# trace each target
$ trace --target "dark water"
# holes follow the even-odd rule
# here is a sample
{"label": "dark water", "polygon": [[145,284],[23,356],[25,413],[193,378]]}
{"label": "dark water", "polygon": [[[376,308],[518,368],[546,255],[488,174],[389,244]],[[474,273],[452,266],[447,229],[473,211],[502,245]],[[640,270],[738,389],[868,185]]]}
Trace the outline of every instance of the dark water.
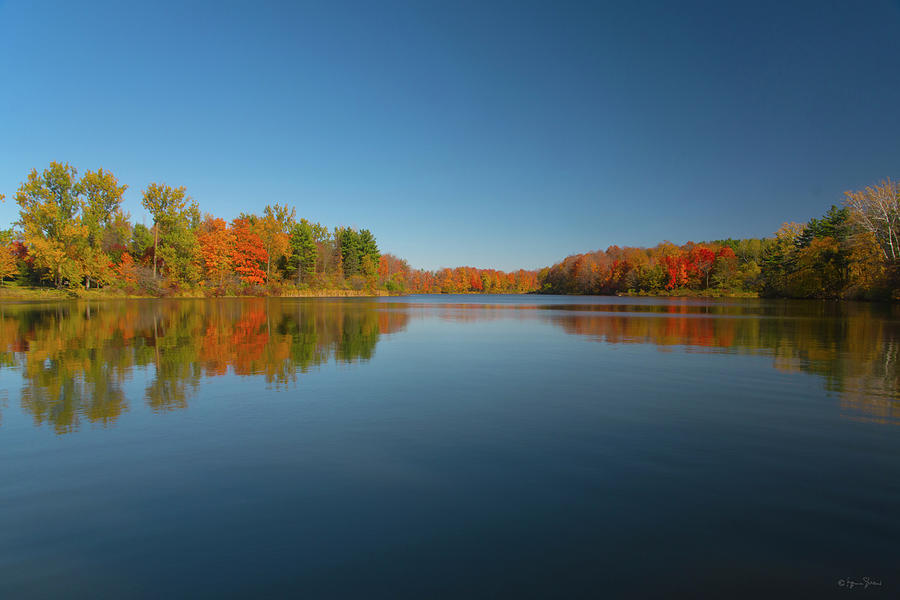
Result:
{"label": "dark water", "polygon": [[[602,298],[441,296],[370,300],[270,300],[158,301],[0,305],[0,598],[57,597],[114,598],[223,597],[388,598],[485,597],[748,597],[900,596],[900,314],[897,307],[813,302],[720,302]],[[847,589],[864,578],[882,585]]]}

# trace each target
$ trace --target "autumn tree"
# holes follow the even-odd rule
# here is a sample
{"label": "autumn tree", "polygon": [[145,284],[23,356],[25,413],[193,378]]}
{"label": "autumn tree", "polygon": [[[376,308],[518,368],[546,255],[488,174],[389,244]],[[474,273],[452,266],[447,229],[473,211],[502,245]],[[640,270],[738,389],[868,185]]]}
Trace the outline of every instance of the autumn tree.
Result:
{"label": "autumn tree", "polygon": [[40,173],[34,168],[16,193],[16,200],[20,207],[19,225],[23,228],[24,240],[38,268],[46,269],[57,287],[61,287],[64,280],[80,280],[79,249],[87,237],[86,228],[82,225],[79,213],[80,204],[76,169],[66,164],[51,162],[49,167]]}
{"label": "autumn tree", "polygon": [[142,204],[147,211],[151,214],[154,224],[153,230],[154,236],[152,265],[154,278],[158,270],[158,251],[161,228],[172,229],[177,227],[186,217],[189,207],[190,200],[186,195],[186,188],[182,186],[173,188],[165,184],[150,183],[143,193]]}
{"label": "autumn tree", "polygon": [[845,192],[845,204],[850,209],[852,221],[859,227],[873,236],[880,247],[886,262],[893,263],[900,261],[900,183],[888,179],[883,181],[878,185],[866,187],[863,191]]}
{"label": "autumn tree", "polygon": [[851,288],[851,295],[858,296],[871,296],[873,292],[877,293],[890,282],[884,281],[886,266],[882,249],[874,235],[868,231],[859,231],[848,240],[848,284]]}
{"label": "autumn tree", "polygon": [[87,245],[81,251],[79,259],[81,271],[81,275],[85,278],[85,287],[90,288],[92,282],[99,286],[109,284],[112,280],[114,273],[114,266],[109,256],[98,247]]}
{"label": "autumn tree", "polygon": [[310,222],[309,224],[313,239],[317,249],[317,256],[316,271],[321,273],[330,272],[335,272],[338,268],[339,261],[335,260],[338,254],[335,250],[335,242],[331,232],[327,227],[317,222]]}
{"label": "autumn tree", "polygon": [[774,241],[767,249],[763,257],[764,289],[768,295],[786,295],[788,288],[788,277],[795,267],[796,258],[795,253],[796,248],[795,241],[804,230],[804,225],[793,222],[783,224],[776,232]]}
{"label": "autumn tree", "polygon": [[[12,245],[13,234],[11,229],[4,232],[0,232],[0,285],[4,279],[15,274],[18,270],[17,259],[15,251]],[[0,194],[0,203],[4,202],[5,198],[5,194]]]}
{"label": "autumn tree", "polygon": [[686,258],[686,263],[689,267],[691,271],[697,273],[705,288],[709,288],[709,278],[715,262],[716,254],[713,250],[701,244],[692,247]]}
{"label": "autumn tree", "polygon": [[412,284],[409,280],[411,271],[409,265],[406,261],[391,254],[382,254],[379,259],[378,272],[380,283],[387,290],[393,292],[399,292],[403,291]]}
{"label": "autumn tree", "polygon": [[202,261],[206,278],[220,286],[224,284],[225,279],[231,271],[232,261],[232,252],[236,242],[232,230],[227,227],[227,223],[222,219],[207,215],[201,226],[197,237]]}
{"label": "autumn tree", "polygon": [[135,224],[132,230],[131,239],[128,248],[129,253],[140,260],[144,258],[148,251],[154,247],[154,242],[155,238],[154,233],[143,224]]}
{"label": "autumn tree", "polygon": [[89,243],[93,245],[100,245],[103,232],[114,225],[121,212],[121,205],[127,186],[119,184],[117,179],[112,173],[101,168],[97,172],[87,171],[76,186],[82,197],[82,210],[83,220],[90,236]]}
{"label": "autumn tree", "polygon": [[0,282],[14,275],[18,272],[18,267],[14,249],[9,245],[2,245],[0,248]]}
{"label": "autumn tree", "polygon": [[253,230],[247,218],[237,218],[232,223],[232,233],[234,240],[231,252],[231,262],[233,270],[238,274],[244,283],[264,284],[266,280],[266,272],[262,267],[268,263],[268,256],[262,240]]}
{"label": "autumn tree", "polygon": [[728,246],[724,246],[717,251],[715,260],[712,271],[712,279],[717,288],[730,288],[735,286],[738,282],[737,258],[733,250]]}
{"label": "autumn tree", "polygon": [[374,289],[377,284],[377,264],[375,263],[371,254],[363,254],[360,267],[360,273],[366,281],[366,284],[369,289]]}
{"label": "autumn tree", "polygon": [[108,252],[114,246],[122,246],[122,242],[127,239],[128,223],[121,210],[121,203],[127,186],[121,185],[112,173],[101,168],[97,172],[87,171],[78,183],[77,188],[82,198],[82,218],[87,234],[86,246],[82,253],[82,270],[86,280],[85,284],[88,289],[93,281],[102,284],[110,282],[112,273],[112,262]]}
{"label": "autumn tree", "polygon": [[267,253],[266,271],[267,279],[271,279],[271,268],[273,263],[286,256],[290,249],[290,239],[295,217],[295,209],[277,204],[273,206],[269,205],[265,206],[263,216],[256,221],[254,228],[259,236]]}
{"label": "autumn tree", "polygon": [[127,286],[133,285],[137,281],[136,266],[132,257],[128,252],[124,252],[121,256],[119,263],[115,268],[115,270],[119,280]]}
{"label": "autumn tree", "polygon": [[[18,272],[18,263],[16,250],[14,244],[14,234],[12,229],[4,231],[0,231],[0,285],[2,281]],[[0,202],[4,200],[4,195],[0,194]]]}

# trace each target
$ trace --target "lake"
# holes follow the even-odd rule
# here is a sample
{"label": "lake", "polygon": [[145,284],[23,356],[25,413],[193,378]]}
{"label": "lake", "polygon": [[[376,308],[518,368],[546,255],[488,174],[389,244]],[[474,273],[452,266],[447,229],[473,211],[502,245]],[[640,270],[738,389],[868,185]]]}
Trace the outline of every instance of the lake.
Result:
{"label": "lake", "polygon": [[868,578],[875,595],[896,597],[900,576],[900,306],[792,301],[513,296],[412,296],[374,299],[219,299],[0,304],[0,598],[156,598],[177,597],[431,598],[444,597],[831,597]]}

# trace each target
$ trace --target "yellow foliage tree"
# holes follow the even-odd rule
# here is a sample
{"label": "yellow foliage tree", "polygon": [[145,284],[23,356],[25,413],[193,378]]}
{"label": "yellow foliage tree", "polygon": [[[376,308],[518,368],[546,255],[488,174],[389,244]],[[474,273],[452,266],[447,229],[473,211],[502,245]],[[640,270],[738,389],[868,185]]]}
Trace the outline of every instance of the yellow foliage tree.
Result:
{"label": "yellow foliage tree", "polygon": [[263,217],[257,220],[254,227],[255,231],[262,241],[268,255],[266,268],[267,280],[271,279],[271,268],[272,264],[288,254],[290,247],[290,230],[295,220],[295,209],[277,204],[273,206],[267,205],[264,209]]}
{"label": "yellow foliage tree", "polygon": [[11,245],[0,246],[0,283],[5,279],[15,274],[18,270],[16,258],[15,254]]}

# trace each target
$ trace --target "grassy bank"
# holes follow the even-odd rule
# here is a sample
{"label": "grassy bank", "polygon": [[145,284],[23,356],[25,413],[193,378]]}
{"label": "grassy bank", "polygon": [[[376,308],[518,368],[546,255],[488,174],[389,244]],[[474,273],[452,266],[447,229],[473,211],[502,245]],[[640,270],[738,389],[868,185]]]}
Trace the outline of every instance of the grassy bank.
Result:
{"label": "grassy bank", "polygon": [[708,298],[758,298],[759,294],[754,291],[719,289],[712,289],[698,290],[683,288],[677,288],[670,290],[640,291],[631,291],[619,293],[618,296],[641,297],[685,297]]}
{"label": "grassy bank", "polygon": [[325,289],[323,290],[295,290],[282,292],[278,297],[320,297],[324,298],[333,297],[382,297],[394,295],[400,295],[382,290],[355,290],[333,289]]}
{"label": "grassy bank", "polygon": [[[753,291],[721,289],[715,289],[697,290],[685,288],[678,288],[670,290],[660,290],[646,291],[642,290],[638,291],[632,290],[611,294],[598,294],[602,296],[637,297],[668,297],[675,298],[684,297],[707,298],[759,298],[760,296],[757,292]],[[558,295],[554,292],[542,291],[530,292],[535,295]],[[571,295],[578,296],[586,294],[573,293],[561,295]]]}
{"label": "grassy bank", "polygon": [[[32,301],[55,301],[79,299],[84,300],[103,300],[149,298],[155,298],[155,296],[129,294],[121,290],[109,288],[86,290],[78,288],[73,289],[67,288],[62,289],[21,286],[7,284],[0,286],[0,301],[19,300]],[[322,290],[286,290],[279,294],[267,297],[309,297],[324,298],[347,297],[379,297],[393,295],[384,290],[373,290],[320,289]],[[166,298],[207,298],[214,297],[202,290],[188,290],[164,296]],[[234,295],[228,294],[215,297],[261,297],[257,294],[251,295]]]}

